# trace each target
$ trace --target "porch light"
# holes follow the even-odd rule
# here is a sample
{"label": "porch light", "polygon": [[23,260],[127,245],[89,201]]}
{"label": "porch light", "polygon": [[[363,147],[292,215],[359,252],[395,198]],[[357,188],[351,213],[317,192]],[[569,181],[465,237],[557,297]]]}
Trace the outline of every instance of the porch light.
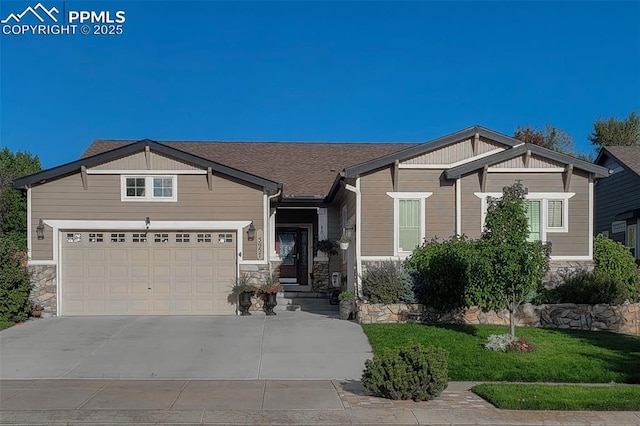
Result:
{"label": "porch light", "polygon": [[344,229],[343,227],[343,237],[347,240],[351,241],[353,238],[353,233],[354,229],[353,225],[349,224],[348,223]]}
{"label": "porch light", "polygon": [[147,216],[145,220],[145,224],[147,231],[150,227],[150,217]]}
{"label": "porch light", "polygon": [[43,220],[41,219],[39,219],[39,223],[37,227],[36,226],[36,231],[37,239],[39,240],[43,240],[44,238],[44,227]]}
{"label": "porch light", "polygon": [[256,229],[253,223],[254,222],[251,222],[247,231],[247,237],[248,241],[252,241],[255,239]]}

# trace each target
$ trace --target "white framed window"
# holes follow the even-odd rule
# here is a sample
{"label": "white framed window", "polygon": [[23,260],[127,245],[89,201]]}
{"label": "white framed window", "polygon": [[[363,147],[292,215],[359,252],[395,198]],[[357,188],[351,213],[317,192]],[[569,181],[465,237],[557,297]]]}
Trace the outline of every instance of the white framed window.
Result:
{"label": "white framed window", "polygon": [[125,175],[121,175],[121,201],[166,202],[177,202],[177,175],[145,176]]}
{"label": "white framed window", "polygon": [[403,257],[407,257],[415,248],[423,243],[425,239],[426,205],[425,200],[433,194],[430,192],[387,192],[387,195],[393,198],[394,204],[394,256]]}
{"label": "white framed window", "polygon": [[[568,225],[569,221],[569,201],[576,193],[532,193],[526,194],[525,208],[529,224],[529,241],[534,241],[536,240],[547,241],[547,233],[565,233],[569,231]],[[477,197],[481,198],[481,230],[484,230],[485,221],[488,204],[487,197],[498,198],[502,197],[502,193],[474,193]]]}

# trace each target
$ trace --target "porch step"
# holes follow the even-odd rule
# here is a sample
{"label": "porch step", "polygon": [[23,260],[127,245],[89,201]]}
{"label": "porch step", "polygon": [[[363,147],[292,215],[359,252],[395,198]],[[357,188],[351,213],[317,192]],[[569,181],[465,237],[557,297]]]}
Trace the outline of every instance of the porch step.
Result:
{"label": "porch step", "polygon": [[302,311],[316,313],[333,313],[338,311],[339,309],[337,305],[331,305],[329,302],[329,296],[322,293],[296,292],[286,292],[278,294],[277,299],[278,303],[274,310],[277,311]]}

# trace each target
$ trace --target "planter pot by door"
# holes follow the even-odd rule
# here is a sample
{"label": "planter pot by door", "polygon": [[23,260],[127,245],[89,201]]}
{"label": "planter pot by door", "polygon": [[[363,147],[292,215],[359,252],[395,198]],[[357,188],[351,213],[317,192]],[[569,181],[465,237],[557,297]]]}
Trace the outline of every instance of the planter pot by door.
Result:
{"label": "planter pot by door", "polygon": [[340,319],[345,320],[351,319],[353,314],[354,308],[354,300],[352,299],[344,299],[339,302],[339,307]]}
{"label": "planter pot by door", "polygon": [[276,314],[273,309],[277,304],[277,293],[268,293],[264,294],[264,303],[265,311],[266,315],[276,315]]}
{"label": "planter pot by door", "polygon": [[253,292],[244,291],[240,293],[239,298],[239,304],[241,312],[241,316],[247,316],[252,314],[249,311],[250,307],[251,309],[252,303],[251,298],[253,294]]}

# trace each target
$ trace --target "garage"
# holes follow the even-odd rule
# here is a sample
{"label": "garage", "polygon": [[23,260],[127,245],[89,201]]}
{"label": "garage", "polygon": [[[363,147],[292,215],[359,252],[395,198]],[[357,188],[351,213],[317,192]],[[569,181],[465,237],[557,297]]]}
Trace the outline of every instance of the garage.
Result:
{"label": "garage", "polygon": [[82,316],[93,315],[195,315],[234,314],[236,305],[230,301],[231,288],[236,277],[236,231],[165,231],[143,232],[121,231],[60,231],[61,259],[61,314]]}

